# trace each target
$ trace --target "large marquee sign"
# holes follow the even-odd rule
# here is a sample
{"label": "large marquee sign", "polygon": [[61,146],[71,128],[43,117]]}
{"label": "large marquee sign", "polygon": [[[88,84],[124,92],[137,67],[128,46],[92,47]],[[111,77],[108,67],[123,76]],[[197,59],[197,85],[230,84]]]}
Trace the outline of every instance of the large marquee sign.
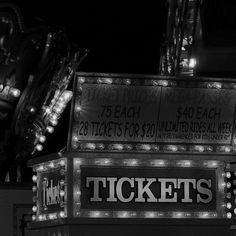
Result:
{"label": "large marquee sign", "polygon": [[223,171],[224,165],[222,162],[214,161],[197,162],[189,160],[170,160],[138,159],[95,159],[91,160],[76,158],[74,160],[74,188],[74,215],[82,217],[134,217],[143,218],[148,217],[159,218],[200,218],[205,216],[207,218],[222,218],[226,215],[224,203],[225,199],[225,187]]}
{"label": "large marquee sign", "polygon": [[231,218],[233,214],[228,211],[233,207],[228,198],[227,191],[231,184],[227,182],[225,168],[225,163],[217,160],[204,160],[200,161],[190,160],[156,159],[149,156],[134,159],[114,156],[104,157],[88,157],[84,155],[84,157],[62,157],[58,159],[45,162],[34,165],[34,170],[38,173],[32,178],[36,185],[33,187],[35,203],[33,210],[35,212],[34,219],[37,221],[44,221],[67,217],[82,218],[175,218],[196,219],[201,218],[218,219]]}
{"label": "large marquee sign", "polygon": [[160,211],[183,211],[187,210],[194,211],[203,211],[206,209],[215,211],[216,207],[216,175],[215,170],[206,170],[198,168],[171,168],[129,167],[125,168],[113,166],[109,168],[105,167],[97,167],[81,166],[81,190],[83,194],[81,197],[81,208],[88,209],[113,209],[142,210],[142,209],[149,210],[157,209]]}
{"label": "large marquee sign", "polygon": [[97,149],[115,151],[158,151],[171,152],[179,151],[184,152],[188,151],[193,152],[230,152],[234,151],[234,133],[235,113],[236,95],[235,84],[229,81],[224,82],[206,81],[202,79],[191,81],[191,79],[148,76],[136,76],[93,74],[77,74],[75,78],[74,97],[72,112],[70,139],[68,145],[70,150],[93,150]]}

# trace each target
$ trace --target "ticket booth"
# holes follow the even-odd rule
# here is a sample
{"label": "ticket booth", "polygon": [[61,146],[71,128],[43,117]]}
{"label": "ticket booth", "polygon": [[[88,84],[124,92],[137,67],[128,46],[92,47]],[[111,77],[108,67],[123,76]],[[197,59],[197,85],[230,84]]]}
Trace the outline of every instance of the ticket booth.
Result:
{"label": "ticket booth", "polygon": [[67,150],[31,160],[29,164],[35,172],[33,189],[34,201],[32,222],[30,226],[35,235],[91,235],[195,235],[234,235],[233,226],[235,222],[235,203],[236,185],[234,172],[231,167],[235,153],[235,137],[234,126],[235,122],[236,84],[231,80],[219,80],[207,78],[178,78],[162,76],[128,75],[88,73],[77,73],[75,77]]}

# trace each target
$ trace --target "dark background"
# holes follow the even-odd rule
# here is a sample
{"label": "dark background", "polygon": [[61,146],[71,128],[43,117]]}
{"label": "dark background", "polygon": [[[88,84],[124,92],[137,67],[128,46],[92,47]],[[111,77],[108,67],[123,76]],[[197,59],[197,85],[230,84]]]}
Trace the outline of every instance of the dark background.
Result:
{"label": "dark background", "polygon": [[[91,49],[87,57],[79,67],[77,71],[92,72],[129,73],[136,74],[158,74],[160,51],[161,44],[164,38],[164,34],[166,30],[167,9],[165,0],[159,0],[157,5],[155,1],[146,3],[137,1],[133,4],[126,1],[72,1],[68,0],[58,1],[35,0],[33,1],[19,0],[14,2],[21,10],[26,27],[33,27],[39,23],[54,27],[60,26],[66,30],[71,45],[76,45],[80,47]],[[54,133],[48,135],[43,151],[34,155],[36,156],[56,152],[66,146],[69,120],[70,103],[59,121]],[[72,82],[69,87],[72,88]]]}
{"label": "dark background", "polygon": [[[161,43],[163,43],[166,30],[167,11],[166,0],[150,1],[101,1],[79,0],[74,1],[70,0],[55,1],[37,0],[30,1],[24,0],[10,0],[19,7],[22,13],[25,25],[30,28],[40,23],[51,27],[59,26],[64,28],[72,45],[76,45],[80,47],[91,48],[88,56],[80,66],[77,71],[94,72],[128,73],[135,74],[158,74]],[[236,60],[236,0],[204,0],[201,10],[202,26],[202,37],[201,48],[198,53],[200,61],[198,72],[200,76],[232,77],[236,77],[236,72],[235,68]],[[44,150],[39,155],[58,151],[62,148],[66,146],[69,118],[70,103],[69,104],[53,134],[48,135]],[[69,87],[72,88],[72,82]]]}

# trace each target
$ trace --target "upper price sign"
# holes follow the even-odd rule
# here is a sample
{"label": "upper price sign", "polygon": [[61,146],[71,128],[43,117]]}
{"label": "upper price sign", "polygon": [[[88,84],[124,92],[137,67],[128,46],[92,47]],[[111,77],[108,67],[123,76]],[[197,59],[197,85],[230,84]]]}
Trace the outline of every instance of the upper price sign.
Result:
{"label": "upper price sign", "polygon": [[74,100],[72,111],[69,149],[78,150],[85,149],[92,150],[97,149],[121,150],[166,151],[190,151],[207,152],[221,151],[230,152],[234,151],[233,144],[235,114],[236,92],[234,83],[230,81],[226,81],[222,82],[202,79],[191,81],[193,79],[153,76],[129,76],[109,74],[77,74],[75,83]]}

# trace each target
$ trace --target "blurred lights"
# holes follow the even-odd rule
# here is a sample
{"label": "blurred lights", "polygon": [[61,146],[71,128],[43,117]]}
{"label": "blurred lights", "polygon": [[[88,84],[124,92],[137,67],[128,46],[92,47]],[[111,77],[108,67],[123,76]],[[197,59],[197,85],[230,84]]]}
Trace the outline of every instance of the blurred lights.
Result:
{"label": "blurred lights", "polygon": [[81,84],[85,82],[85,78],[83,77],[79,77],[78,82]]}
{"label": "blurred lights", "polygon": [[231,183],[229,182],[227,182],[226,186],[227,188],[231,188]]}
{"label": "blurred lights", "polygon": [[33,192],[36,192],[37,190],[37,186],[33,186],[32,189]]}
{"label": "blurred lights", "polygon": [[46,141],[46,137],[44,135],[40,135],[39,137],[39,141],[42,143],[44,143]]}
{"label": "blurred lights", "polygon": [[61,218],[65,217],[65,215],[64,211],[61,211],[59,214],[59,215]]}
{"label": "blurred lights", "polygon": [[226,177],[229,178],[231,177],[231,173],[230,172],[226,172]]}
{"label": "blurred lights", "polygon": [[20,96],[21,93],[19,89],[15,88],[10,88],[10,94],[14,97],[16,98]]}
{"label": "blurred lights", "polygon": [[228,212],[227,213],[227,218],[230,219],[232,218],[232,213]]}
{"label": "blurred lights", "polygon": [[66,90],[65,90],[62,95],[62,96],[66,101],[66,102],[70,101],[73,95],[72,91]]}
{"label": "blurred lights", "polygon": [[37,210],[37,206],[33,206],[32,209],[33,212],[36,212]]}
{"label": "blurred lights", "polygon": [[232,208],[232,205],[229,201],[226,205],[227,208],[230,209]]}
{"label": "blurred lights", "polygon": [[37,176],[35,175],[32,176],[32,181],[36,183],[37,181]]}
{"label": "blurred lights", "polygon": [[53,133],[54,132],[54,128],[51,126],[47,126],[46,130],[48,131],[46,132]]}
{"label": "blurred lights", "polygon": [[43,150],[43,146],[41,144],[37,144],[36,147],[35,147],[37,151],[42,151]]}
{"label": "blurred lights", "polygon": [[196,65],[196,59],[194,58],[190,58],[189,61],[189,66],[190,68],[194,68]]}

